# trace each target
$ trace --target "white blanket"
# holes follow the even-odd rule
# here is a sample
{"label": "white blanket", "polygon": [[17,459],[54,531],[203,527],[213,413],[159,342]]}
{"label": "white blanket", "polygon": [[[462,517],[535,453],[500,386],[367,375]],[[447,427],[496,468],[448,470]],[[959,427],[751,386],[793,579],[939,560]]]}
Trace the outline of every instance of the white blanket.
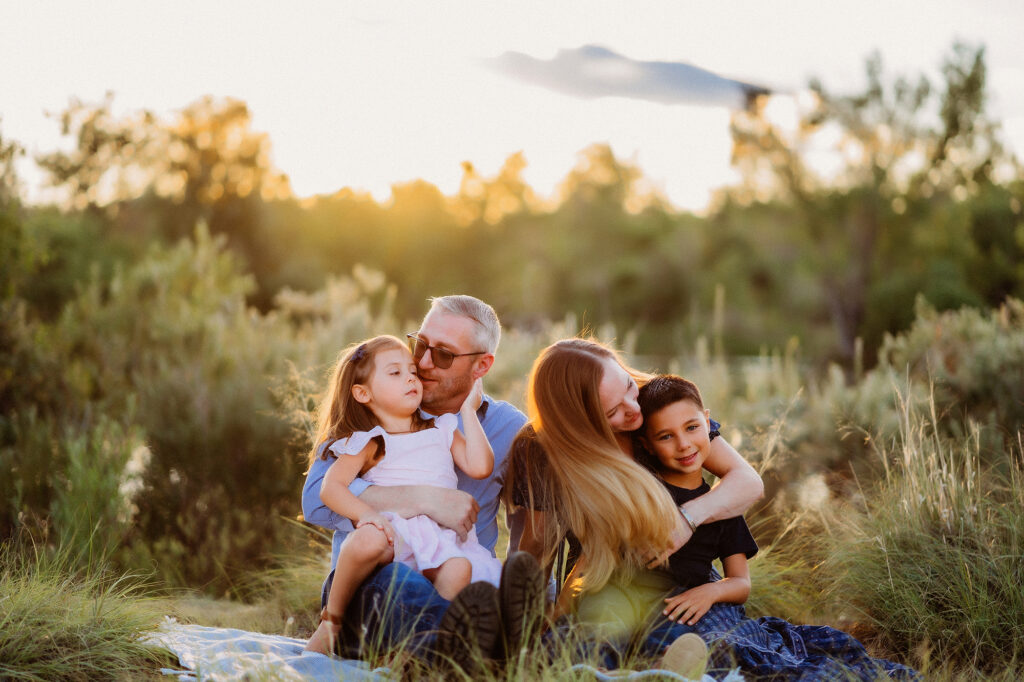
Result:
{"label": "white blanket", "polygon": [[342,659],[304,651],[305,640],[226,628],[218,628],[178,623],[172,618],[167,618],[158,630],[146,637],[146,641],[154,646],[168,650],[178,657],[183,670],[161,669],[162,674],[177,676],[182,681],[211,681],[252,679],[265,680],[377,680],[386,679],[388,670],[384,668],[372,670],[363,661]]}
{"label": "white blanket", "polygon": [[[177,623],[173,618],[167,618],[159,629],[145,638],[148,643],[171,652],[177,656],[183,669],[161,669],[162,674],[177,676],[178,680],[193,682],[232,680],[320,680],[333,682],[340,679],[358,681],[391,679],[390,671],[386,668],[372,669],[362,661],[332,657],[303,651],[305,640],[238,630]],[[592,667],[580,664],[572,667],[570,678],[585,678],[588,672],[598,681],[615,680],[674,679],[682,681],[687,678],[665,671],[617,671],[609,675]],[[743,677],[734,669],[723,682],[743,682]],[[716,682],[709,676],[705,675],[701,682]]]}

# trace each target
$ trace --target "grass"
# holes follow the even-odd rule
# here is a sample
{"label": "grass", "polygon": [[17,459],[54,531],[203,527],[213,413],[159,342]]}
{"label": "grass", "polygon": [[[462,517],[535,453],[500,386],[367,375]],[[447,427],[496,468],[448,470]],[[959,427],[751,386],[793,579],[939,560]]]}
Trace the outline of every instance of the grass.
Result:
{"label": "grass", "polygon": [[[752,519],[754,534],[764,522],[766,540],[751,566],[754,588],[747,608],[750,616],[773,615],[798,623],[825,623],[850,631],[864,642],[874,654],[907,662],[938,682],[987,679],[999,682],[1024,678],[1024,521],[1024,449],[1019,445],[994,457],[969,424],[964,438],[949,437],[933,401],[898,401],[899,440],[887,447],[876,446],[879,457],[876,478],[860,482],[856,495],[825,494],[817,507],[777,504]],[[167,598],[152,597],[161,591],[128,575],[119,577],[95,568],[95,558],[69,547],[54,553],[29,543],[7,542],[0,549],[0,678],[23,680],[160,679],[155,670],[167,664],[166,655],[138,643],[139,635],[156,627],[167,614],[186,622],[304,638],[316,627],[321,582],[327,570],[327,536],[310,536],[305,548],[277,560],[277,568],[257,572],[232,584],[235,600],[214,599],[197,592],[178,592]],[[491,669],[474,678],[505,681],[592,679],[578,664],[601,665],[597,659],[579,654],[579,642],[569,642],[552,656],[522,655],[501,671]],[[367,658],[371,665],[403,669],[409,658],[406,646],[392,652],[371,641]],[[410,662],[405,670],[411,676],[452,680],[471,679],[461,672],[426,669]],[[650,662],[633,659],[625,664],[643,670]],[[774,454],[776,446],[758,450]]]}
{"label": "grass", "polygon": [[314,551],[279,559],[278,567],[253,574],[245,580],[242,592],[252,596],[244,601],[213,598],[198,591],[180,591],[173,594],[168,604],[170,613],[182,622],[303,638],[310,636],[319,622],[321,584],[329,569],[329,546],[318,545]]}
{"label": "grass", "polygon": [[904,405],[901,444],[887,461],[885,479],[866,498],[864,510],[847,510],[833,543],[828,569],[837,577],[831,594],[859,611],[873,626],[883,647],[898,651],[916,650],[922,666],[938,661],[995,674],[1024,660],[1024,594],[1020,589],[1024,576],[1024,477],[1018,453],[1007,453],[1000,471],[984,467],[976,436],[956,441],[939,435],[935,410],[921,414]]}
{"label": "grass", "polygon": [[76,571],[61,552],[52,557],[39,547],[19,545],[12,541],[0,546],[0,613],[0,678],[15,680],[69,680],[136,679],[149,676],[166,660],[166,655],[139,642],[140,635],[157,627],[165,610],[164,601],[146,595],[146,587],[131,576],[113,577],[98,571]]}

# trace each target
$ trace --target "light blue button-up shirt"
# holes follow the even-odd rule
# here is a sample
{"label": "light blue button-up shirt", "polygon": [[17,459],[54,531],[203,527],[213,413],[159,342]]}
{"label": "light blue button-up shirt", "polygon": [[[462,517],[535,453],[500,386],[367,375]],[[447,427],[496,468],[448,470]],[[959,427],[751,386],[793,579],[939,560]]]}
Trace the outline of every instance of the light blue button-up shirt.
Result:
{"label": "light blue button-up shirt", "polygon": [[[472,494],[480,506],[476,524],[476,531],[479,543],[494,554],[498,535],[497,517],[500,494],[505,481],[506,461],[513,439],[526,421],[525,415],[508,402],[496,401],[485,395],[478,411],[482,427],[494,453],[494,468],[490,476],[479,480],[468,477],[456,467],[458,478],[458,489]],[[337,457],[329,451],[327,459],[317,458],[307,474],[302,495],[303,516],[307,522],[333,531],[331,568],[335,567],[341,543],[353,527],[350,520],[328,508],[320,499],[320,491],[325,474]],[[357,477],[348,488],[357,496],[372,484]],[[459,414],[459,430],[463,431],[462,418]]]}

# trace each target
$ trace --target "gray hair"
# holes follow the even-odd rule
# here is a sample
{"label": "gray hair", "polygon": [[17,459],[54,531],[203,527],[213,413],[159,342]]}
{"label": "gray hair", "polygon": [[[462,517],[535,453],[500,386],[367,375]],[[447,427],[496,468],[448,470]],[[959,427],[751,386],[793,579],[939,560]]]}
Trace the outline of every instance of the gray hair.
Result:
{"label": "gray hair", "polygon": [[476,323],[474,327],[474,338],[481,348],[493,355],[496,351],[501,337],[501,327],[497,314],[491,306],[476,298],[468,295],[450,295],[441,297],[434,297],[430,299],[431,306],[430,311],[439,310],[445,313],[461,316],[469,319]]}

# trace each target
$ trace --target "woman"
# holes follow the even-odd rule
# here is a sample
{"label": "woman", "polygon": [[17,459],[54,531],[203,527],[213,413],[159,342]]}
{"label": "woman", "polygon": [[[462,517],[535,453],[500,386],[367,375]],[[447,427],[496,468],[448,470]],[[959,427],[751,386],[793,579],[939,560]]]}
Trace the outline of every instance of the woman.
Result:
{"label": "woman", "polygon": [[[598,594],[612,581],[626,603],[605,591],[602,599],[583,601],[576,607],[590,608],[589,615],[581,614],[581,620],[600,623],[616,616],[623,620],[618,629],[630,629],[646,614],[623,615],[631,602],[650,604],[649,593],[669,587],[642,569],[659,565],[687,541],[699,524],[740,515],[763,495],[763,484],[754,469],[722,438],[714,438],[704,467],[721,479],[711,491],[677,509],[663,485],[633,458],[632,435],[644,422],[637,401],[638,387],[649,377],[625,366],[613,350],[592,340],[569,339],[553,344],[540,353],[531,372],[527,395],[528,422],[512,446],[509,503],[527,508],[529,516],[519,548],[531,552],[550,568],[564,538],[569,538],[571,559],[578,558],[559,600],[561,611],[577,597]],[[646,591],[642,599],[630,600],[630,590]]]}

